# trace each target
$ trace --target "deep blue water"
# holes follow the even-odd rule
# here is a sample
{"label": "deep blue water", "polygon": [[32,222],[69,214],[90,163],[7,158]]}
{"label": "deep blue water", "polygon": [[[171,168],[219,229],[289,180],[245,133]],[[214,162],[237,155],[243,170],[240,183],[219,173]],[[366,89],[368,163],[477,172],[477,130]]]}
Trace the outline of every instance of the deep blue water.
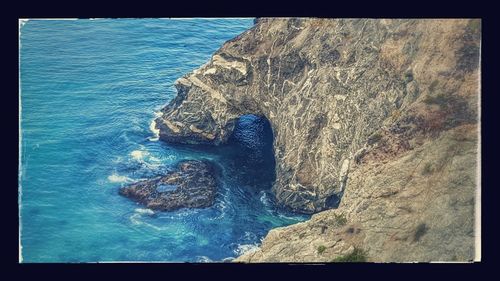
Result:
{"label": "deep blue water", "polygon": [[[225,42],[252,26],[252,19],[134,19],[104,20],[51,21],[31,20],[21,28],[20,73],[21,82],[20,229],[23,262],[164,261],[219,261],[233,257],[257,244],[270,229],[304,220],[306,217],[280,211],[275,207],[269,190],[275,177],[272,150],[272,132],[267,121],[253,116],[242,117],[234,134],[227,145],[219,147],[174,146],[158,141],[151,125],[156,113],[176,94],[173,81],[209,60],[211,54]],[[164,173],[181,159],[212,159],[223,169],[222,184],[214,206],[206,209],[183,209],[173,212],[155,213],[117,194],[118,188],[128,183]]]}

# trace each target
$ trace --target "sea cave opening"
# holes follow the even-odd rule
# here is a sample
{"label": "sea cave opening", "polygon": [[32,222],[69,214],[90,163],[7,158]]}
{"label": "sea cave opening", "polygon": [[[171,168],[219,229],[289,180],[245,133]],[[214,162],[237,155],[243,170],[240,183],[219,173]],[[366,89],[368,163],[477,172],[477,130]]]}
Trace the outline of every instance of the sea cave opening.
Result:
{"label": "sea cave opening", "polygon": [[273,148],[273,142],[274,138],[272,128],[270,122],[265,116],[250,114],[239,116],[233,131],[227,142],[228,149],[224,151],[232,160],[235,174],[233,176],[238,177],[240,181],[246,183],[257,192],[263,189],[270,189],[276,178],[275,167],[275,160]]}

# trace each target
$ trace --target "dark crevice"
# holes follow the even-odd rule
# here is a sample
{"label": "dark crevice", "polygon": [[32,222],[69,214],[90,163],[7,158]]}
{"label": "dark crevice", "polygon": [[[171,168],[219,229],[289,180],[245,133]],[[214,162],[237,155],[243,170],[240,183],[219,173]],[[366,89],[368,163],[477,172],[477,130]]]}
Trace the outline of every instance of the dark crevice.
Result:
{"label": "dark crevice", "polygon": [[239,166],[242,171],[240,175],[245,182],[254,183],[259,183],[268,182],[269,188],[276,179],[275,166],[275,161],[273,149],[273,133],[269,120],[263,116],[249,114],[247,115],[242,115],[236,122],[234,130],[227,142],[226,146],[231,147],[228,151],[232,153],[231,157],[234,161],[235,165]]}

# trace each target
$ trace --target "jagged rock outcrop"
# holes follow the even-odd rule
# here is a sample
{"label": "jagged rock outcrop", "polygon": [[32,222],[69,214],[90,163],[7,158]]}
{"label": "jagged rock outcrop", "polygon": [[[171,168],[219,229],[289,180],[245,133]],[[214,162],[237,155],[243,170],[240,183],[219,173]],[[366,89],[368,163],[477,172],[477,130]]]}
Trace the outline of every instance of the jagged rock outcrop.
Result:
{"label": "jagged rock outcrop", "polygon": [[475,259],[474,245],[476,234],[474,226],[477,150],[477,125],[463,125],[445,132],[435,139],[402,153],[396,157],[380,159],[371,158],[351,170],[344,196],[338,209],[324,211],[314,215],[311,220],[286,227],[271,230],[258,250],[241,255],[236,261],[246,262],[330,262],[347,255],[355,249],[361,249],[365,254],[368,261],[378,262],[451,261],[467,261]]}
{"label": "jagged rock outcrop", "polygon": [[148,208],[153,210],[170,211],[182,208],[203,208],[208,207],[214,204],[218,181],[216,177],[218,173],[217,169],[209,161],[191,160],[180,161],[177,165],[177,169],[169,172],[166,175],[152,179],[138,182],[119,189],[119,194],[132,199],[144,205]]}
{"label": "jagged rock outcrop", "polygon": [[[263,115],[270,121],[275,138],[274,145],[277,178],[274,188],[277,202],[298,212],[312,213],[337,206],[348,179],[348,172],[355,158],[362,153],[379,132],[400,121],[402,131],[409,126],[422,126],[421,130],[438,131],[477,121],[477,71],[479,60],[479,21],[456,20],[296,19],[268,19],[258,18],[255,26],[222,46],[205,65],[177,80],[178,95],[163,111],[163,116],[156,120],[161,139],[168,142],[221,144],[228,139],[238,117],[245,114]],[[412,149],[407,142],[412,136],[402,132],[404,136],[396,146],[402,150]],[[449,108],[443,109],[440,103],[446,104],[451,101]],[[423,104],[423,100],[428,98],[430,104]]]}
{"label": "jagged rock outcrop", "polygon": [[245,254],[236,261],[331,261],[356,251],[372,261],[389,261],[470,260],[475,258],[474,238],[478,236],[475,225],[478,154],[480,51],[480,20],[453,19],[439,20],[335,19],[259,19],[251,29],[224,44],[205,65],[176,81],[178,95],[163,111],[163,116],[156,120],[162,140],[174,142],[220,144],[229,137],[239,116],[246,114],[265,116],[270,122],[275,137],[276,181],[273,188],[278,203],[299,212],[312,213],[336,207],[342,197],[339,208],[315,214],[310,221],[270,231],[257,251]]}

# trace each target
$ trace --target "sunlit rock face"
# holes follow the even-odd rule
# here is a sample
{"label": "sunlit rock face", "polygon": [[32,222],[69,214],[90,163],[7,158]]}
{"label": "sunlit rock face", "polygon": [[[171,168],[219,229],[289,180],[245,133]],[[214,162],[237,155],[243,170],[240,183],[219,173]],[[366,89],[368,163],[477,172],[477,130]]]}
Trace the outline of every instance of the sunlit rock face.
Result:
{"label": "sunlit rock face", "polygon": [[178,96],[162,110],[164,115],[156,120],[162,141],[180,143],[222,144],[231,136],[237,119],[244,114],[253,114],[265,117],[270,122],[274,136],[274,154],[276,162],[276,179],[273,190],[279,204],[298,212],[313,213],[338,206],[349,182],[350,174],[362,165],[377,165],[385,160],[389,162],[439,136],[442,132],[477,122],[479,48],[480,44],[480,22],[476,20],[290,19],[270,19],[260,18],[252,28],[224,44],[206,64],[176,81]]}

